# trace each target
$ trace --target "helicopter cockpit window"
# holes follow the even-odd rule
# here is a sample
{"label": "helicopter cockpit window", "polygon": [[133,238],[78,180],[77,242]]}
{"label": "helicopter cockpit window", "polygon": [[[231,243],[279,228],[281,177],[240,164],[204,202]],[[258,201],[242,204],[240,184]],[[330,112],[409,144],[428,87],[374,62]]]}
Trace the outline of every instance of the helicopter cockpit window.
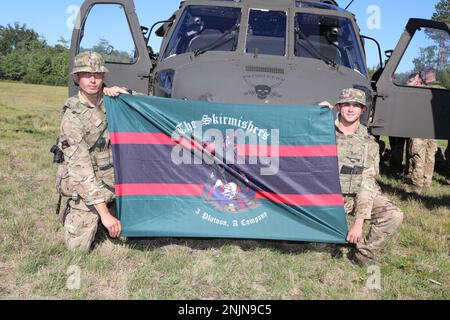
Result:
{"label": "helicopter cockpit window", "polygon": [[361,49],[357,40],[356,33],[350,20],[342,17],[317,15],[315,14],[297,13],[295,23],[295,55],[299,57],[303,57],[323,60],[332,62],[352,69],[367,77],[367,71],[365,67]]}
{"label": "helicopter cockpit window", "polygon": [[163,57],[164,58],[189,52],[220,51],[235,51],[237,46],[238,31],[241,15],[241,9],[239,8],[212,6],[193,5],[186,7],[176,26],[165,51]]}
{"label": "helicopter cockpit window", "polygon": [[246,51],[248,53],[252,53],[285,56],[286,40],[286,22],[287,20],[285,11],[277,11],[267,10],[251,9],[249,16],[249,23],[247,36]]}
{"label": "helicopter cockpit window", "polygon": [[[137,52],[130,28],[123,6],[115,4],[98,4],[91,9],[83,28],[82,35],[79,47],[79,52],[88,51],[94,51],[100,53],[104,58],[106,62],[115,63],[132,64],[137,61]],[[99,24],[98,21],[115,21],[106,25]]]}
{"label": "helicopter cockpit window", "polygon": [[393,76],[394,83],[399,86],[432,87],[438,89],[450,89],[450,36],[446,31],[430,28],[422,28],[416,31],[395,72]]}

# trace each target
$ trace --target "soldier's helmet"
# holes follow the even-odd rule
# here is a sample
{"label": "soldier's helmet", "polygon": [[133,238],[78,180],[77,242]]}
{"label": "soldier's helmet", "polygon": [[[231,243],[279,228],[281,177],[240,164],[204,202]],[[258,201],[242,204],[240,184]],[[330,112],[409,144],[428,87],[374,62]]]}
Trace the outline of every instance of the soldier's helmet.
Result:
{"label": "soldier's helmet", "polygon": [[105,65],[105,61],[103,57],[99,53],[90,51],[86,51],[81,53],[76,56],[74,60],[74,64],[72,74],[83,72],[98,73],[105,73],[109,72]]}
{"label": "soldier's helmet", "polygon": [[340,95],[339,100],[336,104],[351,103],[358,103],[364,106],[367,106],[366,100],[366,96],[365,92],[358,89],[350,88],[342,90],[342,91]]}

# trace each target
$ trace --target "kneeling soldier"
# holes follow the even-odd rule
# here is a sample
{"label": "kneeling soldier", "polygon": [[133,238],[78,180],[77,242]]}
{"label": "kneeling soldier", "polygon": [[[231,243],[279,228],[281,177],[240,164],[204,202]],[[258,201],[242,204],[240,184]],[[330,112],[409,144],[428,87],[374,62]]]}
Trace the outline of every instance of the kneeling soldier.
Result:
{"label": "kneeling soldier", "polygon": [[[340,99],[335,107],[339,113],[335,125],[338,150],[340,178],[342,192],[345,199],[345,212],[355,216],[355,221],[351,227],[347,236],[347,241],[356,244],[356,249],[351,251],[350,258],[359,265],[367,265],[374,264],[376,255],[383,249],[387,240],[392,236],[402,223],[403,214],[397,206],[382,194],[381,190],[376,181],[376,177],[379,173],[379,147],[375,140],[368,132],[366,127],[361,124],[360,119],[366,107],[366,96],[364,92],[356,89],[346,89],[341,92]],[[363,237],[363,222],[367,220],[370,224],[370,229],[367,235]],[[332,107],[327,101],[320,104]]]}
{"label": "kneeling soldier", "polygon": [[64,153],[64,162],[60,166],[58,171],[57,188],[60,193],[71,198],[66,209],[62,221],[64,225],[66,246],[71,250],[79,249],[85,251],[89,251],[96,235],[99,220],[107,229],[111,237],[116,238],[121,234],[121,222],[111,214],[110,209],[114,196],[114,172],[112,160],[112,153],[103,98],[103,94],[110,96],[116,96],[122,93],[127,93],[127,89],[118,87],[104,88],[105,73],[109,72],[101,55],[94,52],[83,52],[76,56],[72,73],[75,80],[79,85],[79,94],[67,100],[64,106],[58,147]]}

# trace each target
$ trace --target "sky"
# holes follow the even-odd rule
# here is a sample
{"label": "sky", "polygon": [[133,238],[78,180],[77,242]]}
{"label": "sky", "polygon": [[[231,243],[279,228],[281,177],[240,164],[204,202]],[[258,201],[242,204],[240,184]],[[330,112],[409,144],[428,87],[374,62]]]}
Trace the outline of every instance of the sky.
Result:
{"label": "sky", "polygon": [[[355,0],[349,9],[356,17],[362,34],[377,39],[383,52],[389,49],[394,49],[410,17],[430,19],[439,0]],[[17,22],[35,30],[52,46],[62,37],[69,41],[72,33],[71,26],[75,20],[75,13],[84,0],[40,0],[36,1],[26,0],[1,0],[0,25],[4,26]],[[154,22],[167,19],[178,7],[180,0],[134,0],[138,16],[141,24],[150,27]],[[367,63],[369,67],[377,65],[379,60],[376,46],[369,43],[366,48],[367,54]],[[151,46],[159,52],[160,39],[153,34],[150,41]],[[345,7],[351,0],[337,0],[340,6]],[[128,37],[125,33],[117,32],[118,37]],[[106,22],[106,27],[112,19]]]}

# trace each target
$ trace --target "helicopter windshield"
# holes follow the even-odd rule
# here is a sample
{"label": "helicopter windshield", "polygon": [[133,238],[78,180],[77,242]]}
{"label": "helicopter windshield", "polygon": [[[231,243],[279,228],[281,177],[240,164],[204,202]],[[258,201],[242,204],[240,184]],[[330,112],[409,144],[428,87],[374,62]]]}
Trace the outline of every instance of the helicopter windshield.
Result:
{"label": "helicopter windshield", "polygon": [[286,13],[282,11],[251,9],[249,16],[249,24],[247,37],[246,50],[247,53],[255,53],[273,55],[285,55],[286,37],[286,24],[287,22]]}
{"label": "helicopter windshield", "polygon": [[[295,55],[299,57],[318,59],[322,57],[337,64],[350,68],[362,74],[367,77],[367,71],[364,65],[364,61],[361,53],[353,26],[348,18],[327,16],[305,13],[298,13],[296,16],[296,28]],[[315,48],[310,48],[312,44]],[[320,53],[320,56],[316,53]]]}
{"label": "helicopter windshield", "polygon": [[[187,6],[180,19],[173,33],[163,56],[164,58],[188,52],[197,52],[206,48],[210,51],[235,51],[237,42],[237,32],[228,32],[240,24],[241,12],[241,8],[193,5]],[[220,39],[219,45],[209,46],[217,42]]]}

